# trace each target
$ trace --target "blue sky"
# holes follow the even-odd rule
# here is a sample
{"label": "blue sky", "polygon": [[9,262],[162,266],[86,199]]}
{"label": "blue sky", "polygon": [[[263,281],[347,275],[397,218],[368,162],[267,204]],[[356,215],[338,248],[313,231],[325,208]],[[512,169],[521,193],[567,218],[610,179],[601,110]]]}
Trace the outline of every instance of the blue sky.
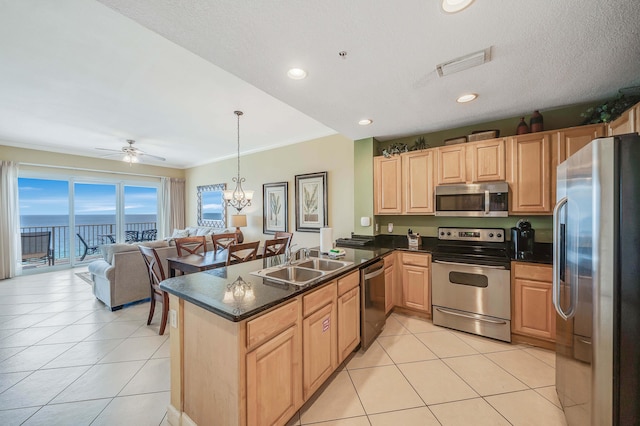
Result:
{"label": "blue sky", "polygon": [[[20,215],[67,215],[69,211],[69,194],[68,181],[25,178],[18,178]],[[81,215],[88,215],[92,214],[101,215],[116,213],[116,186],[108,184],[94,184],[76,183],[74,188],[75,196],[75,213]],[[155,214],[157,210],[157,188],[130,186],[125,186],[125,214]]]}

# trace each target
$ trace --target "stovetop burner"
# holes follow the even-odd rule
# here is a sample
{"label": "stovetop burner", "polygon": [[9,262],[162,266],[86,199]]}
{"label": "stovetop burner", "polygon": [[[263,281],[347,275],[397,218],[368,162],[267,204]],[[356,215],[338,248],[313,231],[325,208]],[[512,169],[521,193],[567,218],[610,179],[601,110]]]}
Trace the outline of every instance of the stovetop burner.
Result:
{"label": "stovetop burner", "polygon": [[470,265],[495,266],[510,268],[510,258],[505,241],[505,234],[504,229],[496,228],[438,228],[438,237],[439,241],[432,256],[434,261],[441,261],[470,264]]}

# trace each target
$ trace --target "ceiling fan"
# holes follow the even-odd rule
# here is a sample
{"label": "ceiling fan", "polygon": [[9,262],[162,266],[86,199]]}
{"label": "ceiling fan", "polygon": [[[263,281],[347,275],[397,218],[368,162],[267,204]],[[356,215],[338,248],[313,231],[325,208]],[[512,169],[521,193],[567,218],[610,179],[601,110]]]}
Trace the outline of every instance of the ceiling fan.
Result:
{"label": "ceiling fan", "polygon": [[154,155],[148,154],[137,148],[133,146],[136,141],[130,139],[126,141],[128,145],[121,148],[121,150],[117,150],[102,148],[97,148],[95,149],[106,151],[110,151],[115,153],[113,154],[106,154],[103,158],[115,156],[122,155],[124,154],[123,161],[128,162],[131,167],[131,163],[137,163],[140,159],[139,157],[145,156],[150,157],[156,159],[160,161],[166,161],[166,159],[162,157]]}

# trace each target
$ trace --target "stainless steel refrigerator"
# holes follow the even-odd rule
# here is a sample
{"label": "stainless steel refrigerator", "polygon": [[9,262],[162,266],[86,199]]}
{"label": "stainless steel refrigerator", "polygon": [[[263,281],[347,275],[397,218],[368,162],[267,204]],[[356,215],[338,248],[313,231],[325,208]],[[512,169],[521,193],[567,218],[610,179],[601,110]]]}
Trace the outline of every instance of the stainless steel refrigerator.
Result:
{"label": "stainless steel refrigerator", "polygon": [[596,139],[558,166],[557,203],[554,212],[554,274],[553,297],[556,312],[556,389],[564,410],[568,425],[635,425],[640,423],[640,144],[638,133],[615,137]]}

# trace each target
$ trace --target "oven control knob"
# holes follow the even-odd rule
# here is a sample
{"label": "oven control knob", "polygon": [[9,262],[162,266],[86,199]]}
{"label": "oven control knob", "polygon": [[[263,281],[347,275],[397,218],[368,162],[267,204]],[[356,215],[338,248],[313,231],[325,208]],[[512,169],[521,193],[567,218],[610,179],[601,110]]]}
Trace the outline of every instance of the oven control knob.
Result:
{"label": "oven control knob", "polygon": [[451,236],[451,232],[447,232],[447,236]]}
{"label": "oven control knob", "polygon": [[443,230],[440,234],[442,236],[446,235],[445,234]]}
{"label": "oven control knob", "polygon": [[503,237],[502,236],[499,232],[496,236],[499,238]]}
{"label": "oven control knob", "polygon": [[489,238],[493,238],[494,234],[493,233],[489,233],[488,237],[489,235]]}

